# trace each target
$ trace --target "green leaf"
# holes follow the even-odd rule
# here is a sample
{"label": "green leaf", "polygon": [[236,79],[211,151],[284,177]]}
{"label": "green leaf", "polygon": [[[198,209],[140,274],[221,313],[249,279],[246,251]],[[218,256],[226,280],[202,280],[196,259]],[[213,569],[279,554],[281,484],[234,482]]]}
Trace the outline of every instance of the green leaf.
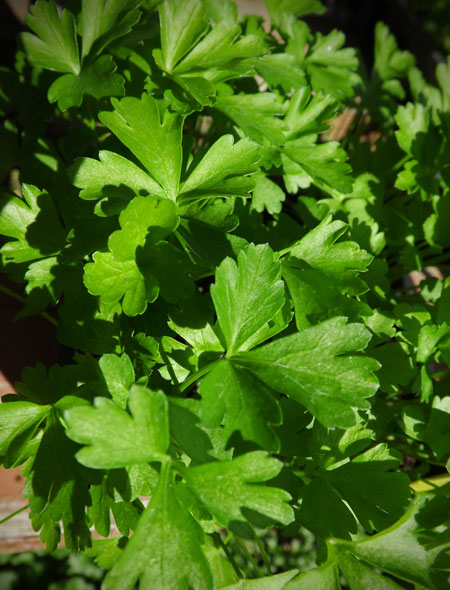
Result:
{"label": "green leaf", "polygon": [[[376,535],[352,544],[351,549],[353,555],[368,564],[403,580],[429,588],[441,588],[439,584],[433,582],[436,576],[440,577],[433,565],[441,551],[440,547],[428,550],[422,540],[419,532],[421,511],[426,507],[427,501],[426,495],[419,495],[409,510],[395,525]],[[445,577],[444,572],[440,580]]]}
{"label": "green leaf", "polygon": [[153,392],[142,386],[135,385],[130,388],[128,404],[131,415],[107,398],[95,398],[95,407],[78,407],[68,410],[65,414],[68,436],[77,442],[87,446],[77,452],[77,460],[84,465],[98,469],[110,469],[154,461],[163,461],[169,444],[167,396],[160,392]]}
{"label": "green leaf", "polygon": [[113,354],[104,354],[99,360],[99,369],[106,388],[115,403],[122,408],[126,407],[129,391],[135,380],[135,376],[133,366],[129,357],[125,353],[120,356]]}
{"label": "green leaf", "polygon": [[282,273],[294,302],[297,328],[302,329],[325,319],[339,315],[345,315],[350,319],[359,321],[362,316],[368,316],[372,313],[367,305],[348,296],[358,296],[368,290],[366,283],[360,278],[359,273],[366,271],[373,258],[370,254],[360,248],[355,241],[338,241],[340,237],[347,229],[346,224],[338,220],[332,221],[331,217],[326,217],[319,225],[310,231],[291,249],[289,257],[283,260]]}
{"label": "green leaf", "polygon": [[360,279],[356,277],[358,273],[366,271],[368,266],[373,259],[372,255],[360,248],[356,242],[350,241],[337,241],[347,230],[347,224],[341,221],[326,217],[319,225],[309,232],[290,250],[289,261],[292,266],[299,268],[311,268],[324,272],[349,293],[361,294],[361,289],[366,290]]}
{"label": "green leaf", "polygon": [[295,92],[290,101],[289,106],[284,121],[287,127],[286,138],[289,140],[298,139],[305,136],[312,135],[316,138],[318,134],[323,132],[329,129],[328,121],[336,115],[337,109],[337,102],[333,97],[319,93],[313,96],[309,87],[305,86]]}
{"label": "green leaf", "polygon": [[28,445],[35,435],[39,425],[46,417],[50,411],[50,406],[46,405],[38,405],[28,402],[20,401],[17,395],[17,401],[5,402],[0,405],[0,413],[2,426],[0,430],[0,458],[1,462],[7,468],[14,466],[19,459],[22,463],[27,457],[29,449]]}
{"label": "green leaf", "polygon": [[253,191],[252,208],[259,212],[266,210],[273,215],[281,212],[282,204],[285,199],[285,193],[278,185],[263,174],[259,173],[254,175],[255,187]]}
{"label": "green leaf", "polygon": [[297,574],[297,570],[290,570],[290,571],[275,575],[252,580],[240,580],[235,584],[224,587],[223,590],[283,590],[289,587],[285,585]]}
{"label": "green leaf", "polygon": [[85,554],[93,560],[100,567],[105,570],[110,569],[117,563],[123,551],[123,547],[126,542],[126,538],[122,537],[114,537],[106,539],[97,539],[92,541],[92,546],[85,550]]}
{"label": "green leaf", "polygon": [[285,301],[283,282],[280,280],[281,272],[280,264],[276,260],[273,252],[268,245],[256,245],[250,244],[247,249],[239,252],[237,264],[232,258],[226,258],[216,270],[216,281],[211,287],[211,295],[217,312],[218,320],[227,348],[227,356],[232,356],[238,352],[250,349],[283,329],[287,325],[274,320],[283,308]]}
{"label": "green leaf", "polygon": [[217,70],[217,73],[210,71],[203,74],[214,81],[219,81],[233,76],[227,73],[227,69],[243,74],[250,70],[249,58],[255,58],[265,52],[265,43],[258,35],[249,35],[239,38],[242,29],[235,23],[225,22],[219,22],[212,29],[189,53],[173,70],[174,74],[200,73],[204,70]]}
{"label": "green leaf", "polygon": [[172,201],[163,198],[138,196],[134,198],[122,212],[119,217],[120,229],[110,235],[108,242],[108,247],[119,260],[133,260],[137,248],[144,245],[153,246],[165,238],[175,230],[179,222],[176,205]]}
{"label": "green leaf", "polygon": [[28,281],[24,291],[28,295],[25,306],[20,314],[27,315],[44,310],[48,304],[56,304],[61,296],[62,288],[62,282],[55,277],[58,272],[58,258],[55,256],[35,261],[30,264],[24,278]]}
{"label": "green leaf", "polygon": [[38,0],[30,9],[30,13],[26,18],[26,23],[35,34],[27,33],[22,33],[22,41],[29,59],[34,66],[66,73],[71,73],[76,75],[80,74],[80,67],[74,17],[68,10],[62,10],[60,15],[54,0]]}
{"label": "green leaf", "polygon": [[[173,200],[177,199],[181,202],[224,196],[246,196],[254,186],[254,182],[246,176],[258,170],[257,163],[261,158],[258,146],[246,138],[234,143],[231,135],[223,135],[205,152],[200,151],[187,173],[187,179],[180,185],[182,157],[181,134],[183,120],[180,116],[165,110],[161,120],[157,101],[148,95],[144,95],[141,100],[133,98],[126,98],[119,102],[114,100],[115,112],[102,112],[99,117],[140,160],[160,186],[147,183],[145,187],[153,194],[162,194]],[[127,176],[122,176],[122,170],[113,174],[113,182],[128,186]],[[130,164],[123,171],[136,177],[137,168]],[[142,175],[139,171],[138,185],[143,184]],[[119,166],[123,168],[123,161]]]}
{"label": "green leaf", "polygon": [[450,401],[448,396],[441,397],[435,396],[431,403],[431,408],[427,425],[422,438],[430,447],[433,453],[438,460],[444,460],[450,453]]}
{"label": "green leaf", "polygon": [[212,590],[213,584],[211,572],[201,546],[204,542],[204,534],[196,521],[177,498],[175,482],[169,464],[165,464],[162,469],[158,486],[149,504],[139,521],[137,528],[119,559],[107,575],[103,585],[105,590],[132,590],[139,579],[141,589],[155,587],[162,590],[172,590],[176,588],[190,587]]}
{"label": "green leaf", "polygon": [[287,53],[273,53],[273,54],[262,56],[255,64],[255,68],[259,74],[263,77],[270,87],[281,87],[287,93],[300,87],[306,86],[307,80],[303,69],[295,56]]}
{"label": "green leaf", "polygon": [[184,55],[186,55],[205,33],[208,27],[206,16],[205,8],[200,0],[164,0],[158,7],[160,19],[161,33],[161,52],[164,69],[170,74],[176,65]]}
{"label": "green leaf", "polygon": [[371,337],[369,332],[360,324],[347,324],[346,318],[337,317],[297,333],[278,339],[255,350],[240,354],[233,358],[233,364],[249,370],[265,383],[276,390],[287,395],[305,406],[324,426],[346,428],[355,424],[355,409],[368,409],[370,405],[367,399],[375,393],[379,384],[373,373],[380,365],[373,359],[353,353],[361,351],[366,347]]}
{"label": "green leaf", "polygon": [[227,460],[232,458],[233,449],[226,450],[226,440],[222,428],[218,428],[210,427],[201,420],[201,401],[190,398],[177,398],[171,397],[169,400],[169,420],[171,432],[174,441],[192,460],[192,465],[204,463],[208,462],[214,459],[219,460]]}
{"label": "green leaf", "polygon": [[111,305],[121,301],[122,309],[127,316],[134,316],[142,314],[147,307],[147,303],[155,300],[159,293],[159,286],[157,281],[142,264],[140,269],[134,260],[118,260],[113,253],[96,252],[93,256],[93,262],[85,265],[84,283],[89,292],[100,297],[105,304]]}
{"label": "green leaf", "polygon": [[215,100],[214,107],[223,113],[231,119],[254,141],[260,144],[264,144],[264,138],[269,139],[274,145],[281,145],[284,141],[284,134],[285,126],[282,120],[277,116],[285,114],[285,107],[279,102],[274,94],[265,92],[257,94],[244,94],[225,96],[218,96]]}
{"label": "green leaf", "polygon": [[375,55],[374,70],[381,80],[389,80],[405,76],[413,66],[415,60],[413,55],[407,51],[400,51],[394,36],[390,32],[388,27],[382,22],[377,22],[375,29]]}
{"label": "green leaf", "polygon": [[82,7],[80,19],[82,38],[82,58],[86,57],[93,47],[97,55],[101,53],[103,49],[113,41],[128,33],[138,21],[140,17],[140,12],[135,8],[142,2],[138,0],[82,0]]}
{"label": "green leaf", "polygon": [[296,92],[291,99],[284,122],[287,129],[285,136],[287,140],[281,150],[283,164],[287,175],[301,175],[301,186],[306,187],[312,182],[324,190],[336,189],[340,192],[347,193],[351,191],[353,181],[348,175],[351,170],[350,166],[346,163],[347,155],[338,142],[317,143],[318,134],[328,129],[328,120],[336,114],[337,104],[335,99],[330,96],[324,96],[320,93],[315,96],[311,96],[311,91],[307,86]]}
{"label": "green leaf", "polygon": [[[152,197],[135,197],[120,215],[119,220],[122,229],[112,233],[108,241],[109,252],[96,252],[93,256],[93,262],[86,264],[84,268],[84,283],[91,294],[100,296],[101,300],[108,304],[118,303],[123,297],[122,307],[125,314],[131,316],[142,314],[145,310],[148,302],[156,299],[160,290],[160,283],[154,273],[160,276],[164,283],[165,277],[165,266],[173,257],[173,253],[168,244],[164,251],[158,243],[179,225],[175,205],[171,200]],[[175,273],[175,277],[179,278],[179,273]]]}
{"label": "green leaf", "polygon": [[298,17],[308,14],[322,14],[326,10],[321,1],[322,0],[264,0],[273,21],[278,22],[283,12],[286,12],[295,16]]}
{"label": "green leaf", "polygon": [[125,199],[130,200],[130,195],[128,189],[132,189],[131,198],[137,195],[142,191],[146,191],[151,195],[164,196],[162,189],[146,172],[129,160],[113,152],[103,150],[99,151],[99,160],[88,158],[79,158],[73,166],[69,168],[69,175],[74,186],[81,189],[79,197],[89,200],[95,200],[110,196],[113,198],[119,195],[122,186]]}
{"label": "green leaf", "polygon": [[0,232],[5,236],[14,238],[14,241],[7,242],[1,249],[2,258],[5,262],[10,261],[17,263],[26,262],[47,257],[59,252],[65,241],[65,231],[61,224],[52,199],[48,194],[31,185],[22,185],[24,200],[5,192],[0,193]]}
{"label": "green leaf", "polygon": [[312,137],[288,141],[281,152],[298,166],[291,166],[286,168],[287,174],[297,174],[306,173],[308,181],[305,183],[307,187],[312,182],[327,191],[327,188],[336,189],[341,192],[346,193],[351,191],[352,183],[352,179],[348,175],[351,170],[350,166],[346,163],[347,155],[337,142],[329,142],[321,144],[316,144]]}
{"label": "green leaf", "polygon": [[100,112],[99,118],[139,160],[163,189],[167,197],[173,199],[177,196],[181,170],[182,156],[182,149],[181,144],[183,119],[177,114],[171,113],[167,110],[160,111],[157,101],[148,94],[144,94],[141,99],[127,97],[121,100],[112,99],[114,112]]}
{"label": "green leaf", "polygon": [[345,35],[340,31],[334,30],[324,36],[318,33],[305,59],[305,63],[312,87],[316,92],[321,91],[336,97],[340,99],[353,96],[360,78],[356,72],[359,64],[355,48],[343,48],[345,41]]}
{"label": "green leaf", "polygon": [[[386,528],[402,515],[410,500],[409,479],[405,474],[388,472],[398,467],[401,457],[399,453],[388,449],[387,444],[379,444],[340,466],[331,465],[328,469],[321,472],[317,480],[307,488],[300,510],[301,519],[307,527],[324,537],[332,536],[350,538],[349,532],[356,533],[357,529],[355,516],[365,529],[369,532]],[[348,505],[352,512],[348,511]]]}
{"label": "green leaf", "polygon": [[210,298],[208,296],[197,293],[191,299],[184,301],[181,308],[174,308],[169,311],[169,319],[168,323],[169,327],[186,341],[194,350],[197,355],[207,352],[223,352],[223,348],[213,328],[214,313]]}
{"label": "green leaf", "polygon": [[329,275],[319,270],[306,268],[300,269],[294,268],[286,262],[282,267],[282,274],[287,285],[294,304],[296,324],[299,330],[312,326],[321,321],[338,316],[345,316],[352,321],[360,321],[371,316],[371,311],[368,305],[352,297],[348,296],[342,292],[342,284],[335,280]]}
{"label": "green leaf", "polygon": [[217,520],[218,524],[232,529],[243,530],[247,529],[248,510],[284,524],[291,522],[293,518],[293,510],[287,503],[291,498],[289,494],[283,490],[270,486],[254,485],[258,482],[263,482],[274,478],[280,471],[283,465],[278,460],[271,458],[264,451],[255,451],[238,457],[230,461],[215,462],[187,468],[183,470],[183,476],[186,482]]}
{"label": "green leaf", "polygon": [[82,103],[84,96],[88,95],[98,99],[110,96],[122,96],[124,93],[124,78],[116,73],[116,65],[110,56],[106,55],[100,57],[92,63],[83,67],[79,74],[68,74],[61,76],[53,82],[48,91],[48,99],[51,104],[57,101],[59,110],[64,111],[72,107],[79,107]]}
{"label": "green leaf", "polygon": [[225,359],[215,366],[201,382],[200,393],[202,397],[201,410],[202,421],[208,426],[220,426],[223,416],[225,415],[223,430],[224,437],[228,440],[234,432],[238,431],[244,440],[256,442],[263,449],[275,452],[279,451],[279,441],[273,430],[273,426],[279,425],[282,419],[279,406],[272,394],[264,385],[249,373],[241,369],[234,367],[232,363]]}
{"label": "green leaf", "polygon": [[328,559],[326,563],[316,568],[301,573],[287,584],[284,590],[309,590],[313,588],[316,590],[341,590],[341,587],[339,579],[339,573],[337,567],[336,559]]}
{"label": "green leaf", "polygon": [[189,169],[186,181],[181,185],[179,201],[183,203],[198,199],[211,198],[223,196],[246,196],[254,186],[254,181],[246,176],[258,170],[257,164],[260,159],[259,147],[247,138],[242,139],[234,143],[232,135],[223,135],[207,151],[193,169]]}
{"label": "green leaf", "polygon": [[339,566],[351,590],[364,590],[368,588],[375,588],[378,590],[400,590],[404,586],[400,586],[392,580],[377,573],[362,562],[358,560],[349,552],[339,551]]}
{"label": "green leaf", "polygon": [[423,152],[427,149],[426,138],[430,122],[430,113],[423,105],[408,103],[407,105],[399,107],[395,119],[398,126],[396,133],[397,140],[401,148],[409,155],[413,157],[420,158]]}
{"label": "green leaf", "polygon": [[211,18],[215,23],[219,23],[223,21],[231,24],[238,22],[238,12],[236,3],[232,0],[203,0],[209,18]]}
{"label": "green leaf", "polygon": [[42,528],[41,540],[47,544],[49,550],[55,550],[59,537],[59,520],[63,523],[66,547],[75,551],[86,546],[89,542],[89,534],[85,519],[86,506],[90,504],[89,483],[96,483],[93,473],[78,464],[74,457],[77,447],[65,435],[59,416],[65,404],[72,405],[85,402],[73,396],[70,400],[67,396],[61,399],[48,417],[35,455],[28,463],[22,474],[28,477],[22,494],[29,500],[34,530]]}

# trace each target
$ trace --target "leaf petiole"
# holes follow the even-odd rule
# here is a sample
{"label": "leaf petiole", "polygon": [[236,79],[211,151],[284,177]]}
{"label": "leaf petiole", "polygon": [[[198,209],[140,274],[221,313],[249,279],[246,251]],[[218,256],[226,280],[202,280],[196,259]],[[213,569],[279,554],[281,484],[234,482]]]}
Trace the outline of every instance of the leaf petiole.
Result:
{"label": "leaf petiole", "polygon": [[197,381],[202,377],[211,371],[223,358],[219,358],[206,365],[201,369],[192,375],[181,384],[180,388],[180,392],[184,392],[186,390]]}
{"label": "leaf petiole", "polygon": [[26,510],[28,507],[29,509],[29,504],[28,504],[24,506],[0,520],[0,525],[1,525],[8,521],[19,514]]}

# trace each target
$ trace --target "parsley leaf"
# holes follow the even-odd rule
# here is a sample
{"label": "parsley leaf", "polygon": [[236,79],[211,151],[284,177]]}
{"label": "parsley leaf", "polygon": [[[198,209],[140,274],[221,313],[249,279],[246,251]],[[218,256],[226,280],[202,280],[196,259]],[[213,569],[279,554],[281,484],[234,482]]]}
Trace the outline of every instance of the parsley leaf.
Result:
{"label": "parsley leaf", "polygon": [[380,365],[368,357],[350,354],[363,350],[370,340],[370,333],[360,324],[347,324],[346,318],[337,317],[292,335],[277,339],[273,342],[234,357],[233,362],[238,366],[249,370],[265,383],[281,393],[286,394],[306,407],[324,426],[346,428],[355,423],[355,409],[367,409],[370,405],[366,398],[373,395],[377,389],[378,383],[373,373]]}
{"label": "parsley leaf", "polygon": [[344,314],[355,319],[370,312],[369,308],[362,303],[347,296],[359,296],[369,289],[358,273],[365,272],[373,258],[370,254],[360,248],[356,242],[346,241],[337,241],[347,229],[345,223],[327,217],[320,224],[305,235],[298,243],[293,246],[288,257],[283,260],[282,271],[294,302],[296,323],[299,329],[310,326],[320,319]]}
{"label": "parsley leaf", "polygon": [[[201,546],[204,542],[204,534],[200,527],[177,497],[174,475],[170,467],[170,463],[166,463],[162,468],[158,485],[149,505],[141,517],[137,528],[120,557],[106,577],[104,584],[105,590],[115,590],[119,587],[124,590],[132,590],[139,579],[141,588],[155,585],[162,590],[170,590],[188,585],[212,590],[213,584],[211,572]],[[170,530],[170,537],[166,534]]]}
{"label": "parsley leaf", "polygon": [[283,202],[286,196],[282,188],[263,174],[259,173],[254,175],[255,187],[253,191],[252,204],[252,208],[259,212],[266,210],[273,215],[281,212]]}
{"label": "parsley leaf", "polygon": [[142,386],[135,385],[130,388],[128,403],[131,416],[111,400],[104,398],[95,398],[95,407],[79,407],[68,410],[65,415],[68,436],[77,442],[87,445],[76,454],[78,461],[84,465],[95,468],[112,469],[140,463],[163,460],[169,443],[167,399],[163,393],[155,393]]}
{"label": "parsley leaf", "polygon": [[247,509],[273,520],[287,524],[293,520],[293,511],[287,503],[290,499],[290,495],[283,490],[269,486],[251,485],[272,479],[280,472],[282,465],[278,460],[271,458],[264,451],[256,451],[241,456],[230,461],[208,463],[183,470],[183,476],[189,486],[216,518],[218,523],[232,529],[247,530],[246,520],[251,517]]}
{"label": "parsley leaf", "polygon": [[80,24],[82,36],[82,59],[92,51],[98,54],[108,45],[113,41],[128,33],[138,21],[140,17],[140,12],[136,8],[142,0],[82,0],[82,7],[80,19]]}
{"label": "parsley leaf", "polygon": [[[144,313],[148,301],[154,301],[159,294],[160,284],[158,277],[165,285],[167,281],[165,264],[173,258],[175,253],[169,245],[165,245],[158,243],[176,228],[178,221],[175,204],[167,199],[159,199],[155,197],[135,197],[118,218],[122,229],[111,234],[108,241],[109,252],[96,252],[93,256],[94,261],[84,266],[84,283],[91,294],[100,296],[101,300],[109,304],[117,303],[123,298],[122,306],[125,314],[132,316]],[[186,277],[181,286],[185,287]],[[179,260],[180,268],[184,260]],[[181,267],[178,276],[182,273]],[[184,293],[188,297],[190,293]]]}
{"label": "parsley leaf", "polygon": [[29,444],[32,440],[40,423],[46,418],[51,408],[47,405],[39,405],[28,402],[18,400],[13,402],[0,404],[0,414],[2,417],[2,428],[0,434],[0,456],[2,464],[9,468],[21,463],[28,455],[30,451]]}
{"label": "parsley leaf", "polygon": [[84,67],[78,75],[72,74],[67,74],[59,77],[50,87],[48,93],[48,99],[50,103],[56,102],[62,112],[74,106],[79,107],[83,101],[84,95],[89,95],[99,99],[110,96],[122,96],[124,93],[124,78],[118,74],[115,73],[117,68],[111,56],[105,55],[100,57],[92,63]]}
{"label": "parsley leaf", "polygon": [[26,51],[33,65],[65,73],[79,74],[81,68],[79,59],[74,16],[67,10],[63,10],[59,15],[55,0],[39,0],[30,8],[30,13],[26,18],[26,23],[35,34],[27,33],[22,33],[22,41]]}
{"label": "parsley leaf", "polygon": [[182,118],[178,115],[165,110],[161,115],[156,99],[145,93],[141,99],[126,97],[120,101],[112,99],[114,111],[100,113],[99,118],[130,150],[146,168],[151,175],[160,185],[168,198],[175,199],[178,192],[179,181],[181,172],[182,154],[181,146]]}
{"label": "parsley leaf", "polygon": [[289,587],[285,584],[294,577],[298,570],[292,570],[284,573],[271,576],[265,576],[258,579],[248,580],[240,580],[234,584],[224,587],[223,590],[282,590]]}
{"label": "parsley leaf", "polygon": [[326,129],[324,125],[327,120],[336,109],[336,102],[329,97],[321,95],[311,96],[311,91],[306,87],[296,92],[291,101],[285,119],[288,129],[286,136],[287,141],[282,148],[281,152],[284,158],[283,162],[287,176],[299,177],[295,185],[306,187],[312,182],[324,190],[336,189],[344,193],[351,192],[352,180],[348,175],[351,170],[350,166],[346,163],[347,155],[337,142],[317,143],[318,133]]}
{"label": "parsley leaf", "polygon": [[158,10],[160,18],[161,28],[161,55],[165,70],[170,73],[182,57],[195,45],[205,32],[208,26],[205,8],[201,0],[166,0],[159,5]]}
{"label": "parsley leaf", "polygon": [[[331,466],[326,470],[321,471],[319,476],[307,487],[304,493],[300,510],[301,519],[309,528],[314,529],[323,537],[335,536],[349,538],[349,531],[355,533],[357,529],[354,515],[368,532],[384,529],[401,516],[409,501],[409,479],[403,474],[387,472],[397,467],[400,461],[400,456],[397,452],[389,450],[385,444],[380,444],[359,455],[352,460],[341,465]],[[342,499],[350,506],[353,514],[347,508]]]}
{"label": "parsley leaf", "polygon": [[238,254],[238,263],[227,257],[216,270],[216,281],[211,288],[211,294],[216,310],[221,331],[223,335],[227,350],[227,356],[232,356],[238,352],[250,349],[283,329],[287,324],[282,317],[278,317],[285,303],[284,286],[281,280],[281,266],[275,259],[273,251],[266,245],[250,245]]}
{"label": "parsley leaf", "polygon": [[[129,160],[113,152],[103,150],[99,151],[99,160],[88,158],[80,158],[68,171],[75,187],[82,189],[79,194],[81,198],[88,200],[96,200],[100,198],[112,198],[121,196],[120,188],[128,189],[132,188],[135,197],[142,191],[146,191],[151,195],[164,196],[160,186],[145,171]],[[129,193],[124,189],[125,199],[129,199]]]}
{"label": "parsley leaf", "polygon": [[273,144],[278,145],[284,142],[284,132],[285,127],[281,119],[276,116],[285,114],[285,107],[277,100],[275,95],[270,93],[264,93],[223,96],[219,96],[215,99],[214,107],[222,112],[232,119],[250,138],[260,144],[264,144],[264,137],[267,137]]}
{"label": "parsley leaf", "polygon": [[0,193],[0,198],[2,206],[0,212],[0,230],[2,234],[15,240],[6,243],[1,249],[1,254],[4,261],[13,261],[17,263],[44,258],[59,252],[65,241],[65,233],[51,197],[46,193],[31,185],[22,185],[24,200],[5,192]]}
{"label": "parsley leaf", "polygon": [[203,379],[200,386],[201,404],[201,416],[205,424],[212,426],[219,426],[224,415],[223,433],[227,440],[237,430],[244,440],[256,442],[264,449],[275,451],[279,450],[279,441],[272,428],[281,423],[281,413],[277,402],[269,389],[248,372],[235,366],[227,360],[223,360]]}

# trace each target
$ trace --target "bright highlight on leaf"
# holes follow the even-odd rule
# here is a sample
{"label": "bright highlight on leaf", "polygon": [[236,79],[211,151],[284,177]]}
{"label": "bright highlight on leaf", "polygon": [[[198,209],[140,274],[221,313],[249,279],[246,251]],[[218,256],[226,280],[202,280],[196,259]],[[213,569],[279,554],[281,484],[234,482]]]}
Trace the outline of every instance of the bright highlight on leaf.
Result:
{"label": "bright highlight on leaf", "polygon": [[367,346],[371,334],[360,324],[347,324],[345,318],[338,317],[292,335],[280,339],[249,352],[239,354],[233,360],[236,365],[249,370],[270,387],[291,397],[303,405],[325,426],[346,428],[356,423],[355,410],[369,408],[370,404],[367,398],[373,396],[378,388],[378,382],[373,372],[379,368],[379,364],[373,359],[356,354]]}
{"label": "bright highlight on leaf", "polygon": [[154,461],[163,461],[169,444],[168,431],[167,401],[163,393],[152,392],[144,387],[135,385],[129,390],[128,405],[131,415],[107,398],[96,398],[94,407],[80,407],[69,410],[65,415],[69,435],[74,441],[87,445],[77,453],[77,459],[84,465],[95,468],[110,469]]}
{"label": "bright highlight on leaf", "polygon": [[218,268],[216,274],[216,282],[211,288],[211,294],[216,310],[221,331],[223,335],[227,350],[227,356],[232,356],[240,351],[248,350],[274,335],[286,326],[280,314],[285,302],[284,284],[281,280],[281,268],[272,251],[267,245],[256,246],[252,244],[238,255],[238,264],[228,257]]}

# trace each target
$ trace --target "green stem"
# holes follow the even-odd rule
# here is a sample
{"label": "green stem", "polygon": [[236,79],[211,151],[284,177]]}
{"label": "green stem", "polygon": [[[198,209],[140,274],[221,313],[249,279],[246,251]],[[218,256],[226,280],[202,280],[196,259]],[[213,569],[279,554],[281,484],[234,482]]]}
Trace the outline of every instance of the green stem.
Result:
{"label": "green stem", "polygon": [[[13,290],[0,284],[0,291],[14,299],[24,304],[26,303],[26,299],[22,296],[17,293]],[[56,327],[57,326],[57,322],[52,316],[45,312],[42,312],[39,314]]]}
{"label": "green stem", "polygon": [[7,516],[0,520],[0,525],[6,522],[22,512],[28,508],[29,508],[29,504],[26,505],[20,508],[11,514]]}
{"label": "green stem", "polygon": [[238,566],[235,561],[233,556],[226,544],[222,539],[219,533],[218,535],[219,543],[227,558],[231,564],[236,573],[238,577],[238,578],[242,579],[244,577]]}
{"label": "green stem", "polygon": [[203,376],[211,371],[213,367],[219,363],[223,358],[219,358],[212,362],[207,364],[201,369],[192,375],[185,381],[180,385],[180,391],[183,392]]}
{"label": "green stem", "polygon": [[409,155],[406,155],[398,161],[391,169],[391,171],[396,171],[403,167],[403,166],[407,161],[411,159]]}
{"label": "green stem", "polygon": [[268,575],[272,574],[271,568],[271,564],[264,546],[260,538],[255,534],[256,543],[262,556]]}
{"label": "green stem", "polygon": [[244,555],[252,565],[253,569],[254,567],[255,572],[259,578],[263,577],[263,575],[255,560],[249,551],[246,545],[235,535],[234,534],[234,539],[236,543]]}

